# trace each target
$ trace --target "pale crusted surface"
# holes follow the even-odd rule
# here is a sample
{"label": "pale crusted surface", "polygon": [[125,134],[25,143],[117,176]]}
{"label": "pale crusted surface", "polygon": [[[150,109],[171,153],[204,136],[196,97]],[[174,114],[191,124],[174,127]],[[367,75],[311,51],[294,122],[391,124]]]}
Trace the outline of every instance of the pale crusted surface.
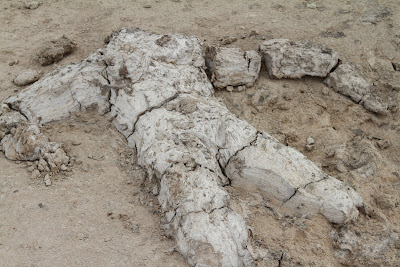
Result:
{"label": "pale crusted surface", "polygon": [[258,77],[261,65],[261,57],[255,50],[245,51],[239,48],[233,47],[228,48],[224,47],[213,46],[208,48],[206,53],[207,65],[211,74],[211,81],[216,88],[224,88],[228,86],[239,86],[244,85],[248,87],[253,85]]}
{"label": "pale crusted surface", "polygon": [[329,74],[327,78],[324,81],[327,85],[339,93],[350,97],[354,101],[358,103],[367,95],[371,94],[371,86],[362,76],[359,70],[353,63],[346,62],[338,66],[336,70]]}
{"label": "pale crusted surface", "polygon": [[[384,117],[375,114],[323,85],[320,79],[305,77],[299,80],[270,79],[263,68],[255,85],[240,93],[218,90],[217,94],[234,114],[261,130],[269,133],[281,142],[299,150],[328,173],[352,185],[363,197],[364,203],[370,207],[351,226],[354,240],[364,246],[353,246],[352,250],[338,248],[328,232],[341,232],[321,216],[299,218],[288,216],[280,217],[268,209],[269,203],[261,198],[255,200],[241,189],[231,192],[231,201],[238,201],[236,208],[252,228],[254,257],[258,266],[287,266],[294,265],[313,266],[399,266],[398,245],[385,241],[392,231],[399,232],[400,213],[399,198],[400,149],[398,112]],[[113,1],[47,0],[36,10],[26,10],[19,1],[0,1],[1,34],[0,51],[0,101],[22,90],[11,82],[17,74],[27,68],[49,73],[56,65],[41,66],[31,59],[44,41],[57,39],[64,34],[77,42],[77,50],[56,64],[65,65],[80,61],[104,45],[102,40],[113,30],[132,25],[162,34],[174,32],[197,37],[208,45],[223,44],[220,39],[233,41],[232,45],[247,50],[257,50],[262,38],[289,38],[293,40],[309,40],[331,48],[339,53],[341,60],[354,62],[362,69],[365,79],[374,83],[373,91],[378,93],[384,103],[399,103],[399,71],[394,71],[391,62],[400,62],[398,50],[400,21],[398,0],[382,0],[341,2],[337,1],[317,1],[311,4],[302,0],[290,0],[282,2],[229,0],[213,1],[142,1],[120,0]],[[81,164],[75,164],[71,171],[52,176],[53,186],[45,187],[41,180],[31,178],[25,162],[10,161],[0,154],[0,197],[2,201],[0,258],[12,266],[100,266],[105,264],[121,266],[187,266],[183,257],[173,251],[174,241],[164,238],[160,231],[158,202],[141,201],[151,196],[147,191],[136,193],[141,187],[142,175],[126,173],[130,165],[119,168],[124,142],[118,141],[119,134],[94,111],[46,126],[45,134],[52,140],[64,142]],[[336,169],[336,157],[329,158],[325,154],[329,147],[345,144],[352,151],[355,137],[367,142],[382,158],[361,168],[375,164],[373,176],[360,176],[357,161],[348,165],[349,159],[342,159],[345,166],[343,174]],[[310,151],[304,149],[308,135],[315,140],[314,150]],[[135,233],[124,225],[132,220],[136,221],[140,231]],[[128,153],[122,158],[131,159],[136,157]],[[338,250],[344,251],[344,261],[339,256]],[[143,8],[144,2],[149,2],[152,8]],[[348,154],[357,158],[360,154],[355,151]],[[368,248],[380,247],[377,254]],[[16,60],[20,62],[12,66],[8,64]]]}
{"label": "pale crusted surface", "polygon": [[[172,233],[177,242],[178,250],[186,257],[191,265],[210,261],[214,264],[241,266],[252,266],[252,258],[246,249],[247,237],[247,228],[242,218],[229,208],[229,195],[220,185],[227,183],[219,168],[217,157],[218,148],[213,142],[219,138],[218,128],[223,133],[232,126],[224,126],[219,117],[219,108],[229,117],[230,113],[219,103],[214,103],[216,114],[209,112],[216,122],[209,121],[209,126],[196,124],[197,133],[211,139],[203,144],[205,151],[199,150],[194,142],[190,144],[183,143],[183,147],[177,146],[177,131],[184,120],[191,123],[184,115],[193,111],[198,100],[196,96],[212,96],[213,89],[201,67],[204,63],[200,44],[196,39],[175,35],[167,37],[148,33],[134,29],[121,31],[119,35],[113,37],[107,48],[91,55],[86,61],[57,70],[54,74],[46,77],[29,89],[14,97],[10,98],[5,102],[36,123],[44,123],[62,119],[77,111],[83,111],[90,106],[97,105],[103,114],[111,103],[111,114],[116,117],[115,122],[118,128],[139,151],[139,164],[147,168],[150,178],[155,178],[160,185],[159,201],[165,213],[172,211],[178,213],[174,217]],[[168,121],[168,111],[161,112],[161,116],[151,116],[148,120],[148,114],[161,111],[163,106],[184,94],[190,94],[195,98],[180,102],[178,106],[183,115],[180,117],[172,114],[171,120],[176,120],[175,124]],[[241,146],[241,142],[235,142],[233,146],[223,147],[225,158],[234,153],[235,146]],[[166,122],[170,132],[154,131],[160,122]],[[158,154],[154,152],[144,155],[148,149],[158,150],[157,144],[163,149],[164,143],[168,146]],[[205,166],[193,171],[193,176],[186,168],[197,168],[195,158]],[[214,228],[204,236],[198,236],[198,229]],[[144,134],[147,138],[145,143],[138,142],[132,134],[139,136]],[[232,139],[227,140],[223,139],[217,141],[221,146],[234,143]],[[196,113],[199,118],[211,107],[205,102],[203,112]],[[168,143],[171,139],[170,147],[178,155],[169,154]],[[196,141],[189,132],[187,142]],[[143,121],[145,125],[137,128],[136,124]],[[165,139],[156,135],[165,134]],[[83,96],[75,100],[74,95]],[[145,133],[148,128],[154,132]],[[214,174],[219,169],[220,176]],[[173,175],[165,175],[166,170]],[[104,88],[110,90],[103,94]],[[211,157],[206,156],[209,149]],[[35,107],[35,102],[42,103]],[[192,224],[199,225],[192,228]],[[203,121],[208,121],[206,116]]]}
{"label": "pale crusted surface", "polygon": [[336,52],[329,48],[302,41],[292,41],[285,39],[274,39],[263,42],[260,46],[260,50],[267,69],[270,76],[274,78],[300,78],[307,75],[310,76],[326,77],[331,70],[338,62],[338,56]]}
{"label": "pale crusted surface", "polygon": [[[81,63],[65,67],[46,77],[32,87],[4,101],[32,121],[40,124],[62,119],[77,111],[83,111],[92,105],[97,106],[101,114],[110,111],[118,130],[128,139],[128,143],[137,149],[139,164],[147,169],[150,180],[155,179],[157,185],[152,192],[157,195],[164,214],[165,227],[176,240],[178,251],[187,258],[190,265],[203,264],[230,266],[253,266],[253,260],[247,248],[248,236],[246,224],[241,216],[231,209],[229,195],[223,187],[233,178],[232,172],[225,173],[225,168],[229,166],[231,158],[246,152],[249,146],[263,147],[264,143],[258,143],[257,132],[252,126],[232,115],[223,104],[211,97],[214,92],[202,68],[204,64],[199,40],[178,35],[164,36],[148,33],[135,29],[125,29],[112,37],[107,47],[98,51]],[[357,213],[354,207],[361,205],[361,199],[354,191],[349,199],[344,186],[337,180],[329,184],[321,183],[311,190],[305,189],[311,182],[318,182],[323,174],[315,165],[303,159],[301,154],[293,149],[277,151],[269,149],[245,156],[247,160],[275,166],[277,172],[289,164],[295,164],[292,171],[279,173],[281,179],[276,185],[289,184],[294,192],[291,196],[285,196],[284,202],[291,200],[287,206],[296,209],[301,205],[307,205],[302,213],[312,215],[321,212],[330,222],[343,223],[355,218]],[[14,146],[18,147],[20,131],[42,136],[36,125],[16,132]],[[266,182],[253,182],[268,192],[270,185]],[[321,191],[333,189],[331,199],[325,199]],[[41,152],[33,157],[49,159],[50,155]],[[52,158],[64,161],[63,156],[50,149],[56,155]],[[242,183],[254,183],[244,175]],[[242,172],[243,166],[236,166],[238,174]],[[37,150],[40,146],[35,143],[32,147]],[[344,206],[339,212],[337,205]],[[316,201],[319,205],[308,205]],[[35,107],[35,102],[42,103]],[[299,190],[301,194],[293,195]],[[275,141],[274,145],[281,145]]]}
{"label": "pale crusted surface", "polygon": [[13,79],[13,83],[18,86],[23,86],[31,84],[36,81],[40,78],[40,74],[38,71],[34,70],[24,70],[24,71],[20,73]]}
{"label": "pale crusted surface", "polygon": [[358,212],[357,208],[362,207],[362,199],[351,187],[347,186],[333,177],[328,175],[323,172],[313,163],[302,154],[294,149],[283,145],[267,134],[259,134],[256,141],[249,146],[238,152],[230,161],[226,169],[226,173],[232,180],[232,187],[240,187],[252,192],[258,192],[264,197],[271,200],[278,207],[282,206],[290,208],[290,212],[297,214],[299,216],[321,213],[332,223],[342,224],[357,218]]}
{"label": "pale crusted surface", "polygon": [[99,113],[103,114],[108,111],[110,105],[108,101],[110,90],[106,87],[100,86],[107,84],[107,80],[101,75],[105,69],[105,65],[101,63],[93,62],[88,59],[77,64],[59,68],[50,73],[44,77],[38,82],[20,93],[5,100],[5,103],[9,104],[13,109],[17,110],[33,123],[42,124],[69,117],[72,113],[85,110],[92,105],[98,106]]}
{"label": "pale crusted surface", "polygon": [[371,90],[372,85],[363,77],[358,67],[353,63],[347,62],[341,64],[331,73],[328,76],[323,82],[330,87],[335,91],[343,95],[348,96],[355,102],[364,105],[365,108],[376,113],[384,114],[388,113],[387,105],[384,104],[375,98],[372,93]]}

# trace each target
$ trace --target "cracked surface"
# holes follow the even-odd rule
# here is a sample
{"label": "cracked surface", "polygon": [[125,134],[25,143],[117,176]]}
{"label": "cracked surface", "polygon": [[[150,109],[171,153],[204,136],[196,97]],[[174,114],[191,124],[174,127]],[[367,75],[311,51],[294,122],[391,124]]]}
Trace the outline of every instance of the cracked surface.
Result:
{"label": "cracked surface", "polygon": [[319,213],[323,214],[330,222],[341,224],[356,218],[358,214],[358,207],[362,207],[362,199],[353,189],[334,178],[324,173],[313,163],[302,154],[294,149],[283,145],[267,134],[260,133],[254,143],[236,154],[229,163],[226,169],[226,173],[231,179],[233,187],[241,187],[249,191],[254,191],[258,192],[277,206],[283,206],[289,208],[289,211],[297,215],[307,215]]}
{"label": "cracked surface", "polygon": [[[164,214],[164,228],[176,239],[178,251],[187,258],[190,265],[253,266],[253,259],[247,248],[248,232],[244,219],[231,209],[229,195],[223,186],[229,185],[259,190],[281,202],[285,200],[285,206],[300,211],[306,214],[322,213],[330,222],[343,223],[355,218],[357,214],[355,207],[361,205],[361,199],[356,192],[336,179],[323,180],[325,174],[298,151],[284,146],[230,113],[220,101],[213,97],[213,89],[203,69],[204,63],[200,42],[196,39],[177,35],[155,35],[135,29],[124,29],[118,35],[114,35],[107,47],[89,56],[85,61],[56,70],[31,87],[4,102],[22,113],[32,123],[41,124],[66,118],[76,111],[82,111],[96,104],[100,114],[110,113],[118,130],[127,138],[129,145],[137,149],[138,163],[146,169],[150,180],[156,179],[158,186],[156,192]],[[326,198],[325,190],[333,190]]]}
{"label": "cracked surface", "polygon": [[213,46],[207,48],[206,59],[207,67],[211,73],[211,81],[216,88],[224,88],[228,86],[239,86],[244,85],[248,87],[253,85],[258,77],[261,66],[261,57],[255,50],[245,51],[237,47],[232,48]]}
{"label": "cracked surface", "polygon": [[326,77],[329,73],[338,63],[338,56],[336,52],[328,48],[303,41],[292,41],[285,39],[272,39],[262,43],[259,48],[269,74],[271,77],[280,79],[283,78],[300,78],[307,75],[321,77]]}
{"label": "cracked surface", "polygon": [[346,62],[346,63],[341,64],[331,73],[328,76],[323,82],[330,87],[336,92],[349,97],[355,102],[364,106],[366,109],[376,113],[383,114],[388,114],[388,107],[377,99],[372,93],[371,88],[371,84],[364,79],[358,67],[353,63]]}

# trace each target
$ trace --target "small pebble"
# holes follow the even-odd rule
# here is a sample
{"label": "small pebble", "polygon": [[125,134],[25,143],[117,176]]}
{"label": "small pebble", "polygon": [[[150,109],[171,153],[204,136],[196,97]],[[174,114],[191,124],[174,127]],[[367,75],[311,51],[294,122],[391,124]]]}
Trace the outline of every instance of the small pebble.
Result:
{"label": "small pebble", "polygon": [[390,143],[386,140],[379,140],[377,143],[378,147],[383,150],[388,148],[390,145]]}
{"label": "small pebble", "polygon": [[63,163],[60,167],[61,172],[62,171],[66,171],[68,169]]}
{"label": "small pebble", "polygon": [[13,60],[8,63],[10,65],[8,66],[12,66],[15,65],[19,63],[19,61],[14,59],[15,60]]}
{"label": "small pebble", "polygon": [[150,3],[147,3],[142,7],[147,8],[151,8],[152,7]]}
{"label": "small pebble", "polygon": [[26,9],[30,9],[32,10],[37,9],[42,3],[40,2],[32,1],[30,2],[25,2],[24,6]]}
{"label": "small pebble", "polygon": [[328,96],[330,91],[328,88],[324,87],[322,90],[322,94],[326,96]]}
{"label": "small pebble", "polygon": [[310,9],[315,9],[317,7],[316,3],[309,3],[311,4],[307,4],[306,7]]}
{"label": "small pebble", "polygon": [[234,89],[234,87],[232,86],[227,86],[226,89],[228,92],[232,92]]}
{"label": "small pebble", "polygon": [[312,137],[308,136],[307,139],[307,143],[308,145],[312,145],[315,144],[315,141]]}
{"label": "small pebble", "polygon": [[27,69],[29,70],[25,70],[20,73],[14,78],[13,83],[18,86],[23,86],[31,84],[38,80],[40,78],[40,74],[38,71]]}
{"label": "small pebble", "polygon": [[46,186],[50,186],[52,183],[50,179],[50,177],[47,173],[44,178],[44,182]]}
{"label": "small pebble", "polygon": [[240,86],[238,86],[236,90],[237,92],[241,92],[245,90],[246,90],[246,86],[242,85]]}

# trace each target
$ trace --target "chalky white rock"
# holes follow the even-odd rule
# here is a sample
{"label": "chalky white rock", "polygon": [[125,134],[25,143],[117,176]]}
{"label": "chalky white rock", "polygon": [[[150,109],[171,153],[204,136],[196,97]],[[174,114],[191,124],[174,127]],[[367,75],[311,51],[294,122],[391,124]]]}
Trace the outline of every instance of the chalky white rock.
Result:
{"label": "chalky white rock", "polygon": [[271,77],[280,79],[283,78],[300,78],[307,75],[309,76],[326,77],[330,72],[338,63],[338,56],[336,52],[329,48],[304,41],[292,41],[285,39],[272,39],[262,43],[259,49],[268,72]]}
{"label": "chalky white rock", "polygon": [[[231,208],[229,195],[224,187],[229,185],[248,190],[260,191],[279,206],[283,205],[294,214],[310,215],[321,213],[332,223],[346,223],[358,215],[357,207],[362,205],[361,197],[352,189],[336,179],[325,174],[297,150],[284,146],[265,133],[261,133],[249,124],[230,113],[223,103],[214,97],[213,88],[204,71],[204,61],[201,44],[198,39],[179,35],[157,35],[135,29],[124,29],[112,36],[108,46],[99,50],[80,63],[63,67],[49,74],[31,87],[4,101],[4,107],[17,117],[15,125],[7,128],[29,127],[63,119],[78,111],[82,111],[96,105],[100,114],[107,114],[113,117],[115,126],[127,139],[129,145],[137,149],[138,163],[146,169],[151,180],[155,179],[159,187],[157,191],[163,214],[163,229],[176,240],[178,251],[186,257],[190,266],[254,266],[254,261],[247,247],[249,239],[247,226],[244,219]],[[6,130],[1,141],[3,145],[18,139],[16,130]],[[8,114],[0,114],[0,122],[7,120],[2,118]],[[31,136],[39,135],[37,127]],[[45,158],[45,150],[37,155]]]}

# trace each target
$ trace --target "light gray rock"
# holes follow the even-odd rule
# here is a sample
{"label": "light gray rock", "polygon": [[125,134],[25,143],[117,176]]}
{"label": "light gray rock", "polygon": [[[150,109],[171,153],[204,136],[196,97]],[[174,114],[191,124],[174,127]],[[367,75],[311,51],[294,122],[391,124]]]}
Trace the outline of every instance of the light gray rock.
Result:
{"label": "light gray rock", "polygon": [[307,215],[319,213],[323,214],[330,222],[334,223],[343,224],[356,218],[358,214],[358,207],[362,207],[362,199],[355,191],[338,180],[322,172],[314,163],[310,161],[302,154],[296,150],[280,143],[270,136],[265,134],[258,134],[257,139],[250,145],[237,153],[230,160],[226,168],[226,174],[231,180],[233,187],[241,187],[253,192],[258,192],[268,199],[275,200],[275,205],[287,207],[296,215]]}
{"label": "light gray rock", "polygon": [[315,141],[312,137],[308,136],[306,141],[307,143],[307,145],[314,145],[315,143]]}
{"label": "light gray rock", "polygon": [[358,67],[354,63],[346,62],[341,64],[331,73],[328,76],[323,82],[330,87],[336,92],[350,97],[354,102],[358,103],[362,100],[364,96],[371,94],[371,85],[363,77]]}
{"label": "light gray rock", "polygon": [[51,186],[52,183],[49,175],[47,174],[46,174],[43,180],[44,182],[46,187],[49,186]]}
{"label": "light gray rock", "polygon": [[33,70],[27,69],[29,70],[25,70],[20,73],[14,78],[13,83],[18,86],[23,86],[31,84],[35,82],[39,79],[41,75],[40,72]]}
{"label": "light gray rock", "polygon": [[116,127],[127,139],[129,145],[137,150],[138,164],[146,169],[150,180],[158,187],[152,191],[157,195],[163,215],[163,229],[175,239],[178,251],[186,258],[191,266],[254,266],[254,261],[247,247],[249,239],[247,226],[243,218],[231,208],[229,195],[224,186],[231,184],[245,189],[255,187],[276,200],[279,208],[283,203],[290,213],[312,214],[321,213],[330,221],[336,223],[344,223],[356,218],[357,209],[362,203],[360,196],[352,189],[332,177],[328,177],[298,151],[284,146],[233,115],[214,95],[213,88],[204,71],[204,61],[201,44],[197,39],[178,35],[157,35],[134,29],[124,29],[112,36],[107,47],[96,52],[83,62],[61,68],[48,75],[38,83],[6,100],[4,107],[30,121],[20,129],[9,130],[5,136],[7,149],[18,156],[31,160],[40,158],[46,171],[66,164],[66,156],[56,148],[40,149],[46,145],[34,143],[26,156],[19,148],[22,134],[27,133],[39,140],[44,139],[32,123],[41,124],[63,119],[78,111],[83,111],[91,106],[97,106],[101,114],[109,113]]}
{"label": "light gray rock", "polygon": [[39,127],[33,124],[28,123],[26,124],[20,124],[16,129],[14,133],[10,133],[0,140],[3,147],[4,153],[7,158],[13,160],[23,160],[34,161],[42,158],[46,159],[49,164],[57,165],[61,166],[62,163],[68,163],[69,158],[62,149],[59,143],[50,142],[48,138],[43,134],[40,131]]}
{"label": "light gray rock", "polygon": [[380,101],[372,94],[371,89],[371,84],[364,78],[359,69],[354,63],[346,62],[341,64],[332,72],[328,76],[323,82],[330,87],[336,92],[349,97],[355,102],[363,105],[366,109],[376,113],[383,114],[388,114],[388,106]]}
{"label": "light gray rock", "polygon": [[329,73],[338,63],[338,56],[336,52],[329,48],[303,41],[292,41],[285,39],[272,39],[262,43],[259,48],[264,62],[270,76],[274,78],[300,78],[307,75],[309,76],[326,77]]}
{"label": "light gray rock", "polygon": [[108,100],[110,96],[110,91],[107,80],[103,75],[106,67],[102,64],[88,59],[77,64],[59,68],[48,74],[38,83],[33,84],[28,90],[24,90],[19,94],[8,98],[5,102],[12,106],[14,110],[17,110],[33,123],[38,124],[43,124],[52,121],[63,119],[68,117],[73,113],[79,111],[85,111],[87,107],[98,106],[99,113],[103,114],[109,111],[110,107]]}
{"label": "light gray rock", "polygon": [[33,1],[29,1],[24,3],[24,7],[27,9],[32,9],[30,10],[37,9],[41,4],[42,6],[42,2]]}
{"label": "light gray rock", "polygon": [[241,86],[243,85],[249,87],[253,85],[258,77],[261,65],[261,57],[257,52],[252,50],[248,51],[243,51],[242,49],[238,48],[212,46],[207,49],[206,57],[207,59],[207,66],[211,73],[211,81],[216,88],[224,88],[228,86]]}
{"label": "light gray rock", "polygon": [[367,95],[369,96],[365,96],[362,103],[364,107],[368,110],[378,114],[385,115],[389,114],[388,105],[379,100],[375,97],[372,95]]}

